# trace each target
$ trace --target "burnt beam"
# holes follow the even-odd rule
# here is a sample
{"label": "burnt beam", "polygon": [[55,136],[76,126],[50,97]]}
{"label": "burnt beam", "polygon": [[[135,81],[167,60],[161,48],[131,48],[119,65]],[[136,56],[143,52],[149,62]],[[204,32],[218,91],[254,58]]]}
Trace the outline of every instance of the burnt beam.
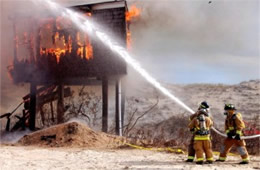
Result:
{"label": "burnt beam", "polygon": [[104,132],[108,132],[108,79],[107,77],[103,77],[102,80],[102,131]]}

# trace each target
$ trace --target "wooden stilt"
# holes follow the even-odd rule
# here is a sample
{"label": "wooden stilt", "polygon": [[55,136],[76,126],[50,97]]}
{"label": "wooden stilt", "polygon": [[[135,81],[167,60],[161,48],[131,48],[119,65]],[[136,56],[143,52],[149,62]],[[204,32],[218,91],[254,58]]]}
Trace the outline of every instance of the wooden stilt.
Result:
{"label": "wooden stilt", "polygon": [[116,134],[120,136],[122,136],[122,122],[121,107],[121,81],[119,80],[116,81],[115,92],[115,101],[116,99],[115,105],[115,109],[116,113],[115,113],[116,129],[115,127],[116,131]]}
{"label": "wooden stilt", "polygon": [[36,113],[36,97],[37,85],[33,83],[31,83],[30,90],[30,110],[29,125],[30,130],[35,130]]}
{"label": "wooden stilt", "polygon": [[63,86],[62,84],[58,86],[58,96],[59,96],[57,104],[57,123],[63,123],[64,121],[64,84]]}
{"label": "wooden stilt", "polygon": [[103,132],[107,132],[108,130],[108,81],[107,77],[103,77],[102,82],[102,130]]}
{"label": "wooden stilt", "polygon": [[55,122],[54,113],[53,104],[52,100],[50,103],[51,113],[51,119],[53,123]]}
{"label": "wooden stilt", "polygon": [[125,90],[125,85],[122,81],[121,86],[121,125],[122,129],[121,132],[122,130],[122,134],[123,136],[124,125],[124,121],[125,107],[125,94],[126,88]]}

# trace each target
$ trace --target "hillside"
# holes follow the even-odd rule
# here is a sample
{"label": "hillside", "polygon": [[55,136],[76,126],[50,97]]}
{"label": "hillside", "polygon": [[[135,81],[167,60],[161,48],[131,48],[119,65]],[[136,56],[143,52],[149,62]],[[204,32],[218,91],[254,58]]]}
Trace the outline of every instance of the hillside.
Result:
{"label": "hillside", "polygon": [[[260,103],[260,80],[250,80],[252,81],[242,82],[239,84],[234,85],[212,84],[196,84],[184,85],[162,84],[169,90],[192,109],[197,110],[199,103],[206,100],[209,104],[211,108],[211,115],[214,119],[214,121],[220,128],[224,121],[223,108],[225,103],[231,103],[235,105],[238,112],[241,112],[245,120],[251,120],[257,118],[259,121]],[[190,113],[185,110],[178,105],[167,97],[161,94],[159,96],[159,105],[143,118],[141,124],[157,124],[163,121],[165,121],[174,116],[181,115],[189,115]],[[138,99],[139,103],[135,103],[136,107],[141,112],[147,108],[156,101],[156,91],[152,87],[146,86],[149,88],[140,88],[136,94],[139,94],[131,96],[131,98]]]}

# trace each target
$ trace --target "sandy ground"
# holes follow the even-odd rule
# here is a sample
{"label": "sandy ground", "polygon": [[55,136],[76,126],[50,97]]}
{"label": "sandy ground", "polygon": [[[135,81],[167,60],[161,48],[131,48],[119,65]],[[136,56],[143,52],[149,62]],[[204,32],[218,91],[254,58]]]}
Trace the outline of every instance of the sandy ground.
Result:
{"label": "sandy ground", "polygon": [[240,158],[231,155],[226,163],[215,163],[211,165],[206,164],[202,165],[197,165],[194,163],[185,163],[184,161],[186,157],[184,154],[175,154],[162,152],[128,149],[97,150],[85,148],[44,148],[34,147],[12,146],[0,146],[0,170],[33,170],[62,169],[66,170],[71,169],[133,169],[157,169],[190,170],[199,169],[203,170],[210,169],[219,170],[244,169],[242,170],[251,169],[260,169],[260,161],[259,157],[251,157],[251,163],[248,165],[238,165]]}

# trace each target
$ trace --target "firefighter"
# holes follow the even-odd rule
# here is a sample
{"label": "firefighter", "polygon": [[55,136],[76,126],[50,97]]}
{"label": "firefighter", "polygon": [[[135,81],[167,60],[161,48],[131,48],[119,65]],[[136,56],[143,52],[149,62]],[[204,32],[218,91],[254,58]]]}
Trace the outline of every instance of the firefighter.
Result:
{"label": "firefighter", "polygon": [[245,125],[242,119],[242,118],[241,114],[236,112],[236,109],[234,105],[232,104],[225,104],[224,109],[225,110],[224,115],[226,115],[227,116],[225,122],[225,131],[227,135],[227,137],[224,142],[224,145],[221,146],[221,149],[219,159],[216,161],[224,162],[226,159],[228,153],[234,144],[236,146],[239,153],[241,155],[242,161],[240,164],[248,164],[249,162],[249,158],[247,150],[245,146],[247,146],[246,145],[245,141],[241,139],[242,133],[242,131],[245,127]]}
{"label": "firefighter", "polygon": [[[194,137],[195,135],[194,132],[191,138],[190,143],[188,147],[188,160],[187,158],[186,162],[193,162],[193,161],[195,157],[195,151],[193,147],[194,143]],[[206,101],[202,101],[204,102],[201,102],[200,107],[199,105],[198,111],[191,115],[189,119],[190,119],[191,122],[196,116],[197,118],[199,111],[203,109],[204,110],[208,113],[206,114],[209,114],[209,106],[207,102]]]}
{"label": "firefighter", "polygon": [[203,153],[205,153],[206,157],[206,162],[210,164],[214,163],[213,162],[213,155],[211,147],[213,146],[211,144],[210,129],[213,124],[213,122],[210,118],[206,110],[202,109],[197,113],[197,116],[190,122],[189,127],[192,132],[194,132],[194,142],[193,147],[195,151],[196,157],[196,164],[203,164],[204,159],[203,157]]}

